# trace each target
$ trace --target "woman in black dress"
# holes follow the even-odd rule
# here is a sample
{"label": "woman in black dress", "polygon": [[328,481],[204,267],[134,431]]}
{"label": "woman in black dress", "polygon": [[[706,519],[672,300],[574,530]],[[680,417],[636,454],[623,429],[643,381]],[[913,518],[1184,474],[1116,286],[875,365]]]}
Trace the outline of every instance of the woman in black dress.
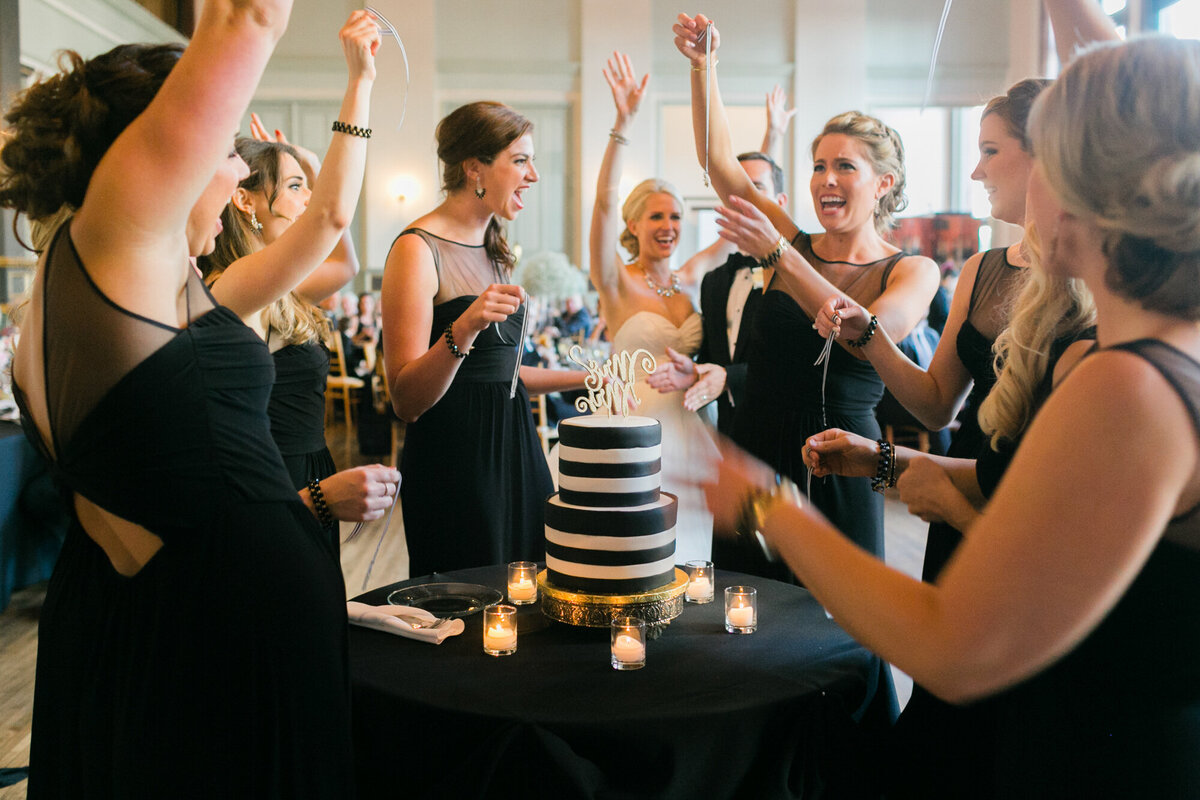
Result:
{"label": "woman in black dress", "polygon": [[[882,382],[860,349],[843,340],[832,349],[827,367],[816,363],[825,345],[812,324],[822,303],[833,293],[847,295],[876,314],[878,325],[900,340],[924,317],[938,285],[938,269],[930,259],[903,253],[883,238],[895,213],[904,207],[904,149],[896,132],[873,117],[850,111],[832,118],[812,144],[813,170],[809,191],[824,232],[812,236],[802,231],[772,197],[757,190],[735,157],[716,79],[719,33],[714,25],[710,67],[707,43],[700,42],[709,20],[681,14],[674,28],[676,48],[691,61],[693,125],[699,162],[708,168],[712,184],[727,208],[719,209],[721,234],[764,265],[764,291],[749,342],[745,398],[735,420],[732,439],[805,489],[805,473],[801,451],[806,438],[834,424],[877,439],[880,430],[873,411],[884,393]],[[809,498],[850,538],[869,552],[883,555],[883,502],[864,479],[835,476],[811,482]],[[773,577],[788,578],[785,565],[764,563],[760,566],[738,565]]]}
{"label": "woman in black dress", "polygon": [[521,367],[515,395],[510,397],[510,384],[522,350],[521,333],[527,306],[523,289],[509,282],[513,260],[499,221],[513,219],[525,207],[524,193],[537,181],[530,121],[500,103],[477,102],[459,108],[438,124],[437,138],[446,198],[436,209],[418,219],[396,239],[387,258],[382,292],[383,344],[387,376],[395,413],[408,422],[401,464],[401,500],[412,575],[521,560],[540,560],[544,553],[543,504],[553,487],[530,410],[528,394],[581,388],[585,373]]}
{"label": "woman in black dress", "polygon": [[[326,528],[336,555],[339,547],[339,521],[360,521],[381,518],[397,493],[399,473],[379,464],[337,471],[324,437],[325,386],[330,359],[324,342],[331,330],[316,303],[340,289],[357,272],[357,262],[347,229],[361,191],[367,138],[344,131],[335,132],[324,167],[312,152],[287,144],[280,131],[270,136],[256,116],[252,116],[253,139],[238,139],[237,150],[250,169],[250,176],[240,182],[222,216],[223,231],[217,238],[215,251],[197,260],[216,300],[236,311],[266,340],[275,364],[276,377],[268,407],[273,434],[295,487]],[[338,119],[358,129],[366,128],[375,73],[374,52],[380,40],[376,22],[368,12],[354,12],[339,33],[349,70],[349,81]],[[275,275],[287,275],[296,286],[280,296]]]}
{"label": "woman in black dress", "polygon": [[843,627],[940,697],[959,704],[994,695],[997,734],[981,757],[989,763],[979,797],[1188,797],[1200,783],[1200,696],[1200,597],[1194,589],[1200,576],[1200,205],[1195,201],[1200,171],[1200,41],[1146,38],[1122,44],[1096,46],[1078,57],[1037,101],[1028,126],[1036,155],[1026,212],[1042,238],[1043,267],[1051,277],[1082,280],[1095,297],[1098,349],[1081,361],[1052,393],[1029,427],[997,491],[934,585],[914,580],[853,548],[825,521],[765,487],[764,467],[729,449],[709,500],[726,520],[745,508],[748,521],[767,537]]}
{"label": "woman in black dress", "polygon": [[206,1],[186,52],[175,45],[124,45],[87,62],[70,53],[64,71],[30,88],[11,105],[0,163],[0,200],[49,230],[14,362],[14,384],[27,434],[45,455],[64,488],[73,519],[41,613],[28,797],[342,797],[352,793],[345,607],[342,581],[320,527],[293,490],[271,437],[265,409],[273,370],[263,341],[208,295],[188,257],[211,251],[221,209],[246,171],[230,140],[291,11],[288,0]]}

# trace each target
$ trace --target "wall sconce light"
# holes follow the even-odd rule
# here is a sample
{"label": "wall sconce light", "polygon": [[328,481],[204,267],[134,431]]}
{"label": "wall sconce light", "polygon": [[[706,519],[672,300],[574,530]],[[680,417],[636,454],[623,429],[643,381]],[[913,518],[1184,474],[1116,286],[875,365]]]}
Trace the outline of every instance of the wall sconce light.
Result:
{"label": "wall sconce light", "polygon": [[389,194],[394,197],[400,202],[405,202],[408,198],[417,196],[420,192],[421,187],[419,181],[413,176],[406,174],[394,176],[389,183]]}

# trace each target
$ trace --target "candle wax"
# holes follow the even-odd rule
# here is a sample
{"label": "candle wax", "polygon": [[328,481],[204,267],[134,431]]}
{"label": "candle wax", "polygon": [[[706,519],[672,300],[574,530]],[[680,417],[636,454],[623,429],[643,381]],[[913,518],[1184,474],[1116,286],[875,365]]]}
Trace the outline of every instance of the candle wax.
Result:
{"label": "candle wax", "polygon": [[687,590],[687,597],[693,599],[706,599],[712,597],[713,593],[713,588],[712,583],[708,577],[704,576],[700,576],[690,580]]}
{"label": "candle wax", "polygon": [[521,578],[517,582],[508,584],[508,593],[511,600],[518,601],[527,601],[536,599],[536,587],[530,579],[526,578]]}
{"label": "candle wax", "polygon": [[487,648],[494,650],[507,650],[515,647],[517,635],[515,631],[500,625],[496,625],[486,629],[484,636],[484,643]]}
{"label": "candle wax", "polygon": [[734,607],[727,610],[727,618],[729,623],[735,627],[748,627],[754,624],[754,609],[748,606]]}
{"label": "candle wax", "polygon": [[645,660],[645,645],[635,637],[627,634],[619,634],[612,645],[612,653],[617,660],[623,663],[635,663]]}

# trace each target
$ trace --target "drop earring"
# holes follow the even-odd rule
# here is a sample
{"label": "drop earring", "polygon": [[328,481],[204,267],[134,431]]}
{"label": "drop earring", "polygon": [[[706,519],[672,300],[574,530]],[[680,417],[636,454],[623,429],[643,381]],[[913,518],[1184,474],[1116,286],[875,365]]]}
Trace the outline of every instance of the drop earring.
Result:
{"label": "drop earring", "polygon": [[251,227],[257,232],[261,232],[263,229],[263,225],[257,219],[256,215],[254,211],[251,212],[250,223]]}
{"label": "drop earring", "polygon": [[476,187],[474,191],[475,196],[480,199],[484,198],[486,194],[486,189],[482,188],[481,180],[478,176],[476,179]]}

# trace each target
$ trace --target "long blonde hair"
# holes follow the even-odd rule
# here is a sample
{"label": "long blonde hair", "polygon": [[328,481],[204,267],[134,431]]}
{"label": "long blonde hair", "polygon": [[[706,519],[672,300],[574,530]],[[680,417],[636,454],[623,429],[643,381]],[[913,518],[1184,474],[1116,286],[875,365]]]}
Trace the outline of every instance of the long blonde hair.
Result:
{"label": "long blonde hair", "polygon": [[1047,274],[1041,267],[1041,243],[1034,224],[1029,223],[1026,228],[1023,246],[1031,265],[1025,272],[1024,285],[1017,298],[1007,328],[1000,333],[993,346],[994,366],[998,375],[997,382],[981,405],[978,414],[980,426],[994,450],[999,450],[1001,442],[1015,443],[1033,418],[1036,392],[1048,369],[1052,345],[1058,338],[1084,332],[1095,324],[1095,307],[1091,293],[1080,280]]}

